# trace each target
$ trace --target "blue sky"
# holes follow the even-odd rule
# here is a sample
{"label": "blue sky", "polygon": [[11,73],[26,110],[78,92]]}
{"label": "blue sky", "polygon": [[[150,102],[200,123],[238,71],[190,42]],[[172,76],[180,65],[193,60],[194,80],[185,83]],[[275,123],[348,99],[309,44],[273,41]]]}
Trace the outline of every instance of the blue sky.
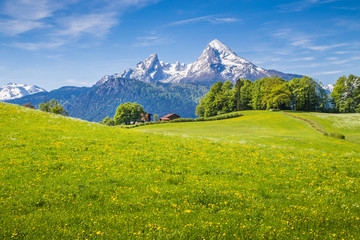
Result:
{"label": "blue sky", "polygon": [[326,84],[335,83],[339,76],[351,74],[360,75],[360,0],[305,0],[301,1],[241,0],[117,0],[0,0],[0,87],[10,82],[34,84],[49,90],[67,85],[78,86],[91,86],[104,75],[120,72],[135,65],[153,53],[158,53],[160,60],[175,63],[176,61],[190,63],[196,60],[208,43],[214,39],[218,39],[242,57],[263,68],[307,75]]}

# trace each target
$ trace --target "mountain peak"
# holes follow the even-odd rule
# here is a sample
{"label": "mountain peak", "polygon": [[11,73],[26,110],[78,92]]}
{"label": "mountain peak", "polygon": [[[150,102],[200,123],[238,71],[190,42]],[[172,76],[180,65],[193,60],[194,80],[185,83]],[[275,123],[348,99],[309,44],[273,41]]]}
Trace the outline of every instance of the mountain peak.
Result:
{"label": "mountain peak", "polygon": [[[136,67],[131,69],[126,70],[121,73],[115,75],[116,77],[136,79],[145,82],[151,82],[158,81],[167,83],[190,82],[200,82],[229,81],[236,82],[237,79],[241,78],[255,80],[264,77],[270,77],[274,75],[288,79],[292,78],[296,75],[282,73],[275,71],[263,69],[255,65],[249,61],[240,57],[228,47],[217,39],[210,42],[196,61],[190,64],[182,64],[178,62],[174,64],[166,63],[159,61],[157,53],[152,54],[143,61],[138,63]],[[96,84],[100,85],[106,81],[108,77],[105,77]]]}
{"label": "mountain peak", "polygon": [[218,40],[216,39],[215,39],[209,43],[208,46],[209,47],[213,49],[215,49],[219,51],[220,52],[229,52],[234,53],[231,49]]}
{"label": "mountain peak", "polygon": [[153,60],[158,59],[158,57],[157,53],[154,53],[150,55],[145,61],[149,60]]}
{"label": "mountain peak", "polygon": [[12,83],[8,83],[8,84],[2,87],[0,87],[0,101],[5,100],[13,99],[22,97],[27,95],[34,94],[40,92],[46,92],[46,90],[35,85],[22,84]]}
{"label": "mountain peak", "polygon": [[155,53],[152,54],[142,62],[139,63],[138,66],[139,67],[143,69],[147,69],[152,68],[157,65],[160,65],[159,58],[158,60],[158,55]]}

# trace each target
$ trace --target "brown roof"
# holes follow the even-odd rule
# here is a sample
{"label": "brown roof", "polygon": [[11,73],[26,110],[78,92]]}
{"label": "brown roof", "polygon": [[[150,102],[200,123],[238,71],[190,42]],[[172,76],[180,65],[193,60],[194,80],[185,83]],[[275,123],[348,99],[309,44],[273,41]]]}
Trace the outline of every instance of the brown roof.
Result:
{"label": "brown roof", "polygon": [[169,114],[159,119],[163,119],[164,120],[168,118],[168,119],[172,120],[178,118],[180,118],[180,116],[174,113],[170,113],[172,114]]}
{"label": "brown roof", "polygon": [[170,121],[171,119],[163,117],[159,119],[163,120],[161,121]]}

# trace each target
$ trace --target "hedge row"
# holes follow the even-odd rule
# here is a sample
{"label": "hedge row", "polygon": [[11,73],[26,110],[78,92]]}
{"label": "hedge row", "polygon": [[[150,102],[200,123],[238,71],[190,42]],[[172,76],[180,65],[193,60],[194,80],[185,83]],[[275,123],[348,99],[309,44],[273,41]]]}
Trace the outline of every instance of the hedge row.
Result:
{"label": "hedge row", "polygon": [[148,122],[142,123],[142,122],[131,125],[119,125],[116,127],[125,128],[135,128],[141,126],[151,125],[156,124],[175,123],[182,122],[190,122],[205,121],[209,121],[220,120],[238,117],[243,116],[241,113],[237,112],[233,112],[231,113],[223,114],[211,117],[205,117],[198,118],[192,119],[194,118],[180,118],[169,121],[164,121]]}

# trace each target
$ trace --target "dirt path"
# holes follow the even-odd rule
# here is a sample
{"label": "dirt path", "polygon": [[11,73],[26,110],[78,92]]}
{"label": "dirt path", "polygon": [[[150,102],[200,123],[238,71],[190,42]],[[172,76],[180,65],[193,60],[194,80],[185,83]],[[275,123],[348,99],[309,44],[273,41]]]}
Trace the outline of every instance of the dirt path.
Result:
{"label": "dirt path", "polygon": [[314,124],[314,123],[307,119],[296,116],[294,116],[285,112],[282,112],[283,114],[294,118],[299,119],[307,123],[313,128],[318,131],[322,133],[323,133],[325,132]]}

